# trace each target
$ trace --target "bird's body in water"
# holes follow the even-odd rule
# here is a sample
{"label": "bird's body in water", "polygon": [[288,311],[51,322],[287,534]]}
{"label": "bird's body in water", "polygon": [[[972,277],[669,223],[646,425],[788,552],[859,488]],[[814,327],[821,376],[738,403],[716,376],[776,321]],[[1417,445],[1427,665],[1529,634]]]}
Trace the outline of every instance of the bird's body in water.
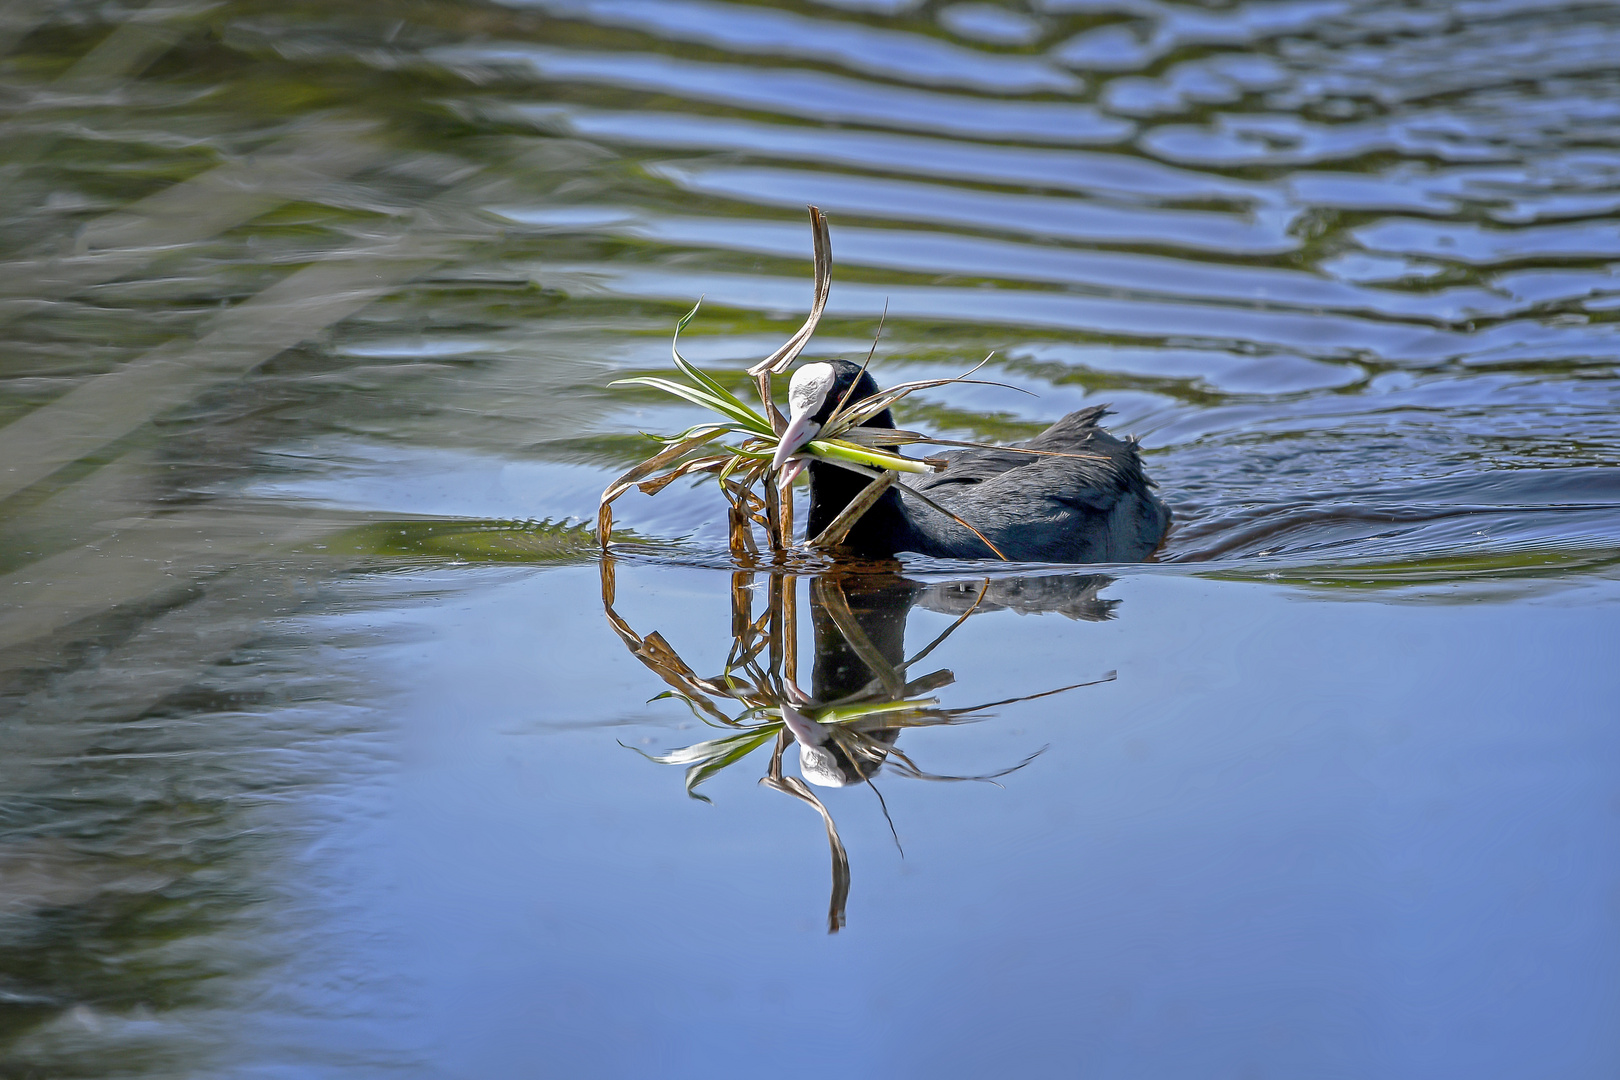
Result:
{"label": "bird's body in water", "polygon": [[[1097,425],[1107,408],[1095,407],[1069,414],[1032,440],[1016,446],[1047,452],[1038,456],[1001,448],[969,449],[946,454],[949,464],[941,471],[911,478],[884,493],[851,529],[845,543],[856,555],[885,558],[902,551],[947,558],[995,558],[995,554],[973,532],[904,492],[914,489],[971,524],[1009,560],[1068,563],[1141,561],[1160,545],[1170,522],[1170,511],[1152,492],[1134,440],[1121,440]],[[815,437],[822,424],[845,399],[852,402],[878,393],[876,385],[858,365],[839,360],[806,365],[795,372],[789,394],[792,417],[776,453],[779,464]],[[872,481],[866,476],[811,458],[807,538],[816,536]],[[890,413],[885,409],[864,426],[894,427]]]}

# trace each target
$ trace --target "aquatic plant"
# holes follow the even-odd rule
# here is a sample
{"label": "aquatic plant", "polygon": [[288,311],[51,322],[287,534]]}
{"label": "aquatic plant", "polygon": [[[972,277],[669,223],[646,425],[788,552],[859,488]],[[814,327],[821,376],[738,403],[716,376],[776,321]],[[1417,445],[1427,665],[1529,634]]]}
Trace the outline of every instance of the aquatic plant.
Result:
{"label": "aquatic plant", "polygon": [[[756,410],[679,353],[679,334],[697,313],[701,300],[677,323],[671,348],[674,365],[686,381],[658,376],[639,376],[616,381],[609,386],[642,386],[662,391],[711,411],[722,419],[699,424],[675,435],[655,436],[663,448],[607,485],[598,507],[598,540],[605,551],[611,539],[613,502],[633,486],[651,496],[681,477],[712,473],[729,504],[729,542],[734,555],[746,559],[760,554],[753,526],[763,528],[770,551],[780,554],[792,545],[792,507],[790,486],[800,467],[783,468],[771,478],[773,452],[788,423],[772,401],[771,377],[787,372],[812,337],[825,309],[831,281],[831,249],[826,216],[812,205],[810,211],[814,241],[814,299],[805,323],[783,346],[747,371],[755,379],[763,411]],[[960,376],[904,382],[857,401],[842,400],[812,441],[795,455],[800,464],[811,457],[874,480],[818,535],[805,541],[812,550],[841,545],[853,525],[904,472],[925,473],[945,467],[944,457],[911,458],[893,448],[913,443],[982,448],[985,444],[944,439],[909,430],[863,426],[909,393],[958,382],[1005,386],[971,378],[990,356]],[[997,557],[1006,557],[970,523],[909,487],[907,493],[977,535]],[[1054,452],[1003,446],[1011,451],[1046,456]],[[875,352],[875,340],[863,370]]]}

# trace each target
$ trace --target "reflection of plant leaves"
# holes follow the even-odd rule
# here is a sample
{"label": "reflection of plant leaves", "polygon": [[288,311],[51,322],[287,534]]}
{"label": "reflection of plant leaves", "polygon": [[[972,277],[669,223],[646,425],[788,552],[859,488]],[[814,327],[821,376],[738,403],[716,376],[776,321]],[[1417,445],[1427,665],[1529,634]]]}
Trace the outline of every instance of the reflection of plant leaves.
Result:
{"label": "reflection of plant leaves", "polygon": [[685,780],[687,792],[692,797],[706,802],[711,801],[695,791],[697,786],[726,767],[745,757],[775,737],[775,728],[770,728],[761,732],[753,738],[741,744],[727,755],[693,767],[688,770]]}
{"label": "reflection of plant leaves", "polygon": [[894,726],[905,714],[933,715],[938,712],[938,699],[922,697],[908,700],[885,700],[827,707],[814,710],[814,722],[822,724],[848,725],[859,720],[882,716],[885,726]]}
{"label": "reflection of plant leaves", "polygon": [[953,684],[955,680],[954,672],[949,669],[940,669],[918,678],[906,684],[902,692],[909,698],[928,694],[934,690]]}
{"label": "reflection of plant leaves", "polygon": [[832,888],[829,900],[828,934],[836,933],[844,927],[847,901],[851,883],[851,877],[848,856],[830,811],[801,779],[781,774],[779,755],[770,773],[759,781],[765,785],[804,801],[819,813],[823,821],[829,845],[832,867]]}
{"label": "reflection of plant leaves", "polygon": [[750,741],[758,735],[757,729],[697,743],[660,754],[649,753],[637,749],[638,753],[659,764],[688,765],[724,756],[739,743]]}
{"label": "reflection of plant leaves", "polygon": [[707,803],[711,800],[695,791],[696,787],[726,767],[742,759],[775,737],[780,727],[780,723],[766,725],[733,735],[680,748],[661,755],[653,754],[631,747],[648,759],[661,764],[690,765],[686,775],[686,790],[691,797]]}
{"label": "reflection of plant leaves", "polygon": [[[717,727],[731,726],[718,723],[714,720],[712,715],[704,712],[705,708],[714,709],[713,703],[705,699],[699,699],[691,695],[674,690],[667,690],[649,699],[649,704],[655,701],[671,699],[679,700],[686,704],[696,718],[710,726]],[[720,715],[722,719],[728,719],[716,709],[714,713]]]}
{"label": "reflection of plant leaves", "polygon": [[889,767],[899,775],[918,780],[948,782],[985,782],[1001,788],[996,781],[1000,778],[1022,769],[1044,753],[1050,747],[1043,746],[1017,764],[991,773],[972,775],[950,775],[929,773],[919,769],[905,754],[896,749],[890,748],[890,756],[900,763],[889,762]]}
{"label": "reflection of plant leaves", "polygon": [[[797,686],[797,610],[791,574],[770,574],[766,611],[754,617],[754,573],[740,572],[731,577],[731,646],[720,674],[700,678],[657,631],[641,636],[612,608],[617,591],[611,555],[601,560],[602,596],[606,618],[634,656],[673,688],[652,699],[678,698],[708,723],[729,733],[657,755],[629,746],[654,763],[686,766],[685,787],[690,798],[711,801],[697,790],[703,783],[774,739],[775,748],[762,784],[806,803],[821,816],[830,848],[832,884],[828,910],[828,931],[835,934],[844,926],[851,881],[849,860],[832,814],[802,778],[783,773],[782,756],[795,737],[783,718],[790,705],[820,730],[804,732],[809,742],[831,744],[856,778],[866,781],[878,799],[898,846],[900,841],[882,795],[870,780],[887,765],[898,776],[922,780],[990,782],[1025,767],[1046,748],[1011,766],[975,776],[926,773],[895,743],[905,729],[967,723],[987,718],[987,709],[1074,690],[1085,683],[964,708],[944,708],[929,692],[955,682],[951,671],[943,668],[907,680],[907,672],[943,643],[983,602],[990,584],[986,578],[969,608],[910,660],[892,664],[881,652],[856,617],[840,582],[830,576],[814,580],[810,591],[854,654],[882,673],[859,690],[830,701],[813,699]],[[748,512],[747,493],[728,490],[739,516]]]}

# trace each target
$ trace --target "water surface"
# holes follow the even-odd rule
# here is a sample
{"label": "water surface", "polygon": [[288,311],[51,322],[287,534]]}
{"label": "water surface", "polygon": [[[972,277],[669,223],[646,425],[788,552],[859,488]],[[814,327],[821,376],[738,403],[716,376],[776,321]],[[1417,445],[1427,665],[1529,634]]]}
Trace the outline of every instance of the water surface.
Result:
{"label": "water surface", "polygon": [[[857,1075],[1610,1076],[1620,1060],[1615,638],[1620,552],[1620,11],[1607,2],[1267,3],[606,0],[336,4],[35,2],[0,10],[0,1070],[21,1075]],[[666,371],[672,325],[702,295],[684,351],[733,386],[797,327],[811,301],[807,202],[832,216],[835,286],[810,356],[865,354],[884,383],[984,369],[1016,389],[950,385],[907,399],[899,422],[958,439],[1024,438],[1067,410],[1108,402],[1114,430],[1137,435],[1177,524],[1153,565],[1069,570],[911,561],[843,588],[878,655],[905,660],[961,620],[886,696],[952,721],[904,727],[867,785],[806,787],[837,826],[849,888],[788,747],[773,775],[774,734],[687,794],[680,767],[647,760],[728,733],[668,696],[666,645],[696,680],[736,671],[743,615],[766,620],[761,674],[825,703],[853,646],[827,605],[840,579],[737,574],[712,488],[625,497],[609,595],[588,523],[604,483],[697,415],[658,394],[606,389],[612,378]]]}

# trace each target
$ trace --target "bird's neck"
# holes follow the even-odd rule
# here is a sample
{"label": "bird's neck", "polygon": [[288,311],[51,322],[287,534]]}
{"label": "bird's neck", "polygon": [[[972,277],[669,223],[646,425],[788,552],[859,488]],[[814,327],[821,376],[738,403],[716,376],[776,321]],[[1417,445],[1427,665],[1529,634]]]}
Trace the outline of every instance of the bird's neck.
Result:
{"label": "bird's neck", "polygon": [[[808,468],[810,503],[805,538],[812,539],[825,530],[843,509],[874,481],[838,466],[812,461]],[[864,513],[847,534],[845,546],[863,555],[888,556],[901,549],[900,545],[909,532],[910,526],[898,493],[891,487]]]}
{"label": "bird's neck", "polygon": [[907,615],[920,589],[918,585],[893,572],[873,571],[842,577],[815,578],[810,594],[815,644],[812,693],[816,701],[829,702],[861,692],[875,679],[883,679],[869,650],[856,646],[851,640],[849,627],[829,612],[833,597],[844,607],[866,639],[863,644],[870,647],[892,668],[899,669],[905,665],[905,634]]}

